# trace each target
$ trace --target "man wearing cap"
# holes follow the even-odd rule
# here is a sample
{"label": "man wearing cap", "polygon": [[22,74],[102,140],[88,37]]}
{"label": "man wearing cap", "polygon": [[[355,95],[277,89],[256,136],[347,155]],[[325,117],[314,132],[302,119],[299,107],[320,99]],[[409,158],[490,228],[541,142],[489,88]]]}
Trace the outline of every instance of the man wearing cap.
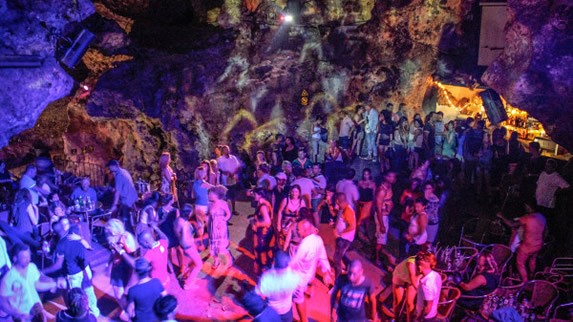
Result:
{"label": "man wearing cap", "polygon": [[132,207],[138,199],[137,191],[134,186],[132,178],[130,174],[127,170],[120,167],[118,161],[112,160],[107,163],[107,166],[114,177],[115,185],[115,189],[114,198],[111,210],[112,213],[119,209],[118,217],[123,221],[126,228],[133,232],[133,228],[131,224],[130,215]]}
{"label": "man wearing cap", "polygon": [[144,258],[138,258],[135,262],[135,271],[138,278],[138,283],[130,288],[129,289],[127,297],[128,304],[127,311],[132,320],[138,322],[157,321],[158,319],[155,314],[153,308],[156,301],[167,293],[159,280],[150,276],[152,268],[151,264]]}
{"label": "man wearing cap", "polygon": [[277,215],[279,208],[280,203],[281,205],[282,200],[287,197],[290,189],[290,187],[287,182],[288,180],[287,175],[283,172],[278,172],[275,176],[277,183],[276,187],[273,190],[273,196],[272,200],[271,200],[275,216]]}
{"label": "man wearing cap", "polygon": [[274,259],[273,268],[263,273],[257,286],[257,292],[266,297],[270,306],[281,316],[281,322],[290,322],[293,320],[292,305],[293,292],[302,284],[302,277],[289,267],[290,258],[284,251],[278,251]]}

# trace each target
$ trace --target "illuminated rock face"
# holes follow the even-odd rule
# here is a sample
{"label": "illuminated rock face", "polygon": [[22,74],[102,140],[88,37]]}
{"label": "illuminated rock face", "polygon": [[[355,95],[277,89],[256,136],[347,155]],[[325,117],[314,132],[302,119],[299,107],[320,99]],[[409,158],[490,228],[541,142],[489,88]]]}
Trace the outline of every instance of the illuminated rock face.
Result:
{"label": "illuminated rock face", "polygon": [[[73,98],[56,102],[60,108],[50,108],[52,117],[66,119],[65,126],[54,131],[52,141],[45,140],[38,128],[18,135],[18,141],[3,150],[13,158],[28,152],[16,146],[28,147],[38,140],[44,140],[46,147],[68,156],[70,148],[83,148],[93,138],[97,150],[89,161],[103,164],[108,158],[122,158],[126,166],[145,174],[153,173],[153,164],[161,150],[168,150],[177,156],[178,171],[189,172],[199,157],[207,157],[216,143],[235,144],[248,150],[266,144],[276,132],[299,136],[302,141],[307,140],[312,121],[317,116],[327,116],[331,138],[336,138],[336,110],[350,109],[367,98],[378,109],[390,102],[396,106],[402,102],[406,103],[410,116],[420,111],[433,74],[448,77],[466,72],[461,68],[467,47],[466,30],[473,22],[477,2],[457,0],[443,1],[412,0],[394,1],[355,0],[311,1],[300,7],[292,6],[295,1],[245,1],[233,0],[209,1],[209,7],[199,7],[207,1],[187,1],[184,6],[176,7],[177,1],[161,1],[162,9],[150,10],[148,4],[160,2],[129,0],[103,0],[96,4],[97,14],[85,22],[97,37],[81,66],[87,76],[84,82],[90,86],[88,93],[78,89]],[[287,3],[290,12],[300,11],[296,25],[281,25],[279,18]],[[303,91],[308,92],[308,105],[301,104]]]}
{"label": "illuminated rock face", "polygon": [[[131,28],[130,37],[140,54],[131,61],[121,63],[100,77],[87,103],[87,111],[91,116],[116,117],[130,117],[142,113],[160,119],[166,131],[173,131],[176,142],[186,145],[199,142],[202,155],[207,155],[215,143],[246,143],[243,147],[247,148],[265,144],[276,133],[298,134],[303,141],[307,139],[312,119],[317,116],[329,116],[332,137],[336,137],[334,125],[338,109],[351,108],[367,97],[377,107],[405,102],[412,113],[420,112],[429,77],[437,72],[438,49],[443,43],[442,31],[446,26],[452,34],[461,33],[463,19],[472,11],[472,5],[454,1],[447,3],[420,1],[402,1],[393,6],[383,2],[357,1],[328,1],[320,5],[311,4],[300,8],[299,25],[280,25],[279,17],[287,2],[251,1],[224,1],[217,22],[225,21],[227,29],[186,25],[159,24],[153,19],[136,19]],[[301,105],[301,93],[306,90],[309,94],[309,105]],[[237,12],[244,12],[240,17],[235,16]],[[235,10],[241,4],[241,10]]]}
{"label": "illuminated rock face", "polygon": [[545,129],[554,141],[566,147],[569,151],[573,151],[573,62],[573,1],[508,1],[509,19],[506,29],[507,44],[502,55],[491,65],[482,78],[488,85],[495,89],[513,105],[525,110],[543,123]]}
{"label": "illuminated rock face", "polygon": [[0,133],[0,146],[5,146],[11,137],[33,126],[41,113],[48,104],[70,93],[73,85],[73,80],[59,65],[54,58],[56,51],[54,34],[61,34],[66,32],[74,23],[85,19],[95,11],[93,6],[88,0],[20,1],[12,1],[0,0],[0,60],[4,61],[9,57],[35,56],[37,60],[43,62],[40,67],[30,68],[0,68],[0,111],[0,123],[4,125]]}

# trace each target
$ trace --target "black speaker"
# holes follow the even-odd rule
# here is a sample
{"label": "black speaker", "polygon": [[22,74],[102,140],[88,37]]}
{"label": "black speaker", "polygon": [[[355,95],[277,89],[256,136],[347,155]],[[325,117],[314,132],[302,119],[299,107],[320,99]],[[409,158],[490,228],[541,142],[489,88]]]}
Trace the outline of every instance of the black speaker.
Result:
{"label": "black speaker", "polygon": [[488,89],[478,94],[482,99],[484,108],[489,120],[491,124],[498,124],[508,119],[508,116],[506,112],[502,101],[498,93],[492,89]]}
{"label": "black speaker", "polygon": [[64,56],[60,62],[69,68],[74,68],[75,66],[83,56],[87,50],[91,42],[95,39],[95,35],[86,29],[83,29],[79,34],[74,41],[72,45],[66,52]]}

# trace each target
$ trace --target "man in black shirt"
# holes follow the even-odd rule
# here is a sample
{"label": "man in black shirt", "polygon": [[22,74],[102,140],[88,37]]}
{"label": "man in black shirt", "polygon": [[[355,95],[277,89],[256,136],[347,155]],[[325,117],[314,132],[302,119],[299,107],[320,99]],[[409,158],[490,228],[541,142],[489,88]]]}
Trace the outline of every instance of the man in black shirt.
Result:
{"label": "man in black shirt", "polygon": [[139,279],[138,283],[130,288],[127,295],[128,305],[127,312],[134,322],[156,322],[159,318],[155,315],[153,307],[156,300],[167,294],[166,293],[159,279],[149,277],[152,269],[150,262],[144,258],[138,258],[135,262],[135,271]]}
{"label": "man in black shirt", "polygon": [[[373,285],[370,280],[365,277],[363,273],[363,267],[361,261],[356,259],[351,263],[347,274],[337,278],[331,297],[331,321],[363,322],[368,320],[366,316],[365,302],[368,301],[371,306],[372,321],[379,321],[376,310],[376,299],[373,290]],[[336,311],[337,319],[333,318],[334,309]]]}
{"label": "man in black shirt", "polygon": [[92,272],[86,257],[86,249],[81,240],[79,225],[74,225],[70,226],[64,223],[69,220],[65,217],[60,220],[61,225],[60,238],[55,248],[56,258],[54,264],[43,271],[44,275],[56,272],[61,269],[67,280],[69,288],[83,288],[88,298],[89,306],[91,313],[97,318],[100,314],[97,304],[97,298],[95,294],[94,289],[91,283]]}

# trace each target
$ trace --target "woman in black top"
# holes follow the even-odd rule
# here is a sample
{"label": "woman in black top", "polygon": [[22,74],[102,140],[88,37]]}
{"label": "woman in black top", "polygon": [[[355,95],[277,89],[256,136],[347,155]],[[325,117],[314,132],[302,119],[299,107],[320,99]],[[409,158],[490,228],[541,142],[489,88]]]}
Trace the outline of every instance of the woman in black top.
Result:
{"label": "woman in black top", "polygon": [[365,168],[362,175],[362,179],[358,181],[359,201],[359,215],[357,225],[359,228],[359,237],[364,238],[367,231],[362,225],[364,224],[368,224],[368,222],[372,212],[372,208],[374,197],[374,192],[376,188],[376,184],[372,177],[371,169]]}
{"label": "woman in black top", "polygon": [[287,137],[285,140],[285,146],[282,151],[283,160],[286,160],[291,162],[295,160],[298,156],[298,149],[295,144],[294,138],[292,137]]}
{"label": "woman in black top", "polygon": [[494,257],[490,251],[485,251],[478,257],[477,266],[477,271],[473,278],[467,283],[463,282],[458,285],[462,292],[462,297],[458,300],[458,304],[465,308],[472,310],[478,310],[483,302],[483,298],[473,299],[464,298],[463,295],[476,296],[483,296],[492,293],[497,287],[499,283],[499,273],[497,264]]}
{"label": "woman in black top", "polygon": [[378,154],[380,158],[381,168],[381,172],[384,172],[390,169],[390,165],[389,160],[386,156],[387,151],[391,145],[394,133],[394,125],[391,119],[391,112],[387,110],[383,110],[379,115],[380,120],[379,125],[377,141],[378,145]]}

